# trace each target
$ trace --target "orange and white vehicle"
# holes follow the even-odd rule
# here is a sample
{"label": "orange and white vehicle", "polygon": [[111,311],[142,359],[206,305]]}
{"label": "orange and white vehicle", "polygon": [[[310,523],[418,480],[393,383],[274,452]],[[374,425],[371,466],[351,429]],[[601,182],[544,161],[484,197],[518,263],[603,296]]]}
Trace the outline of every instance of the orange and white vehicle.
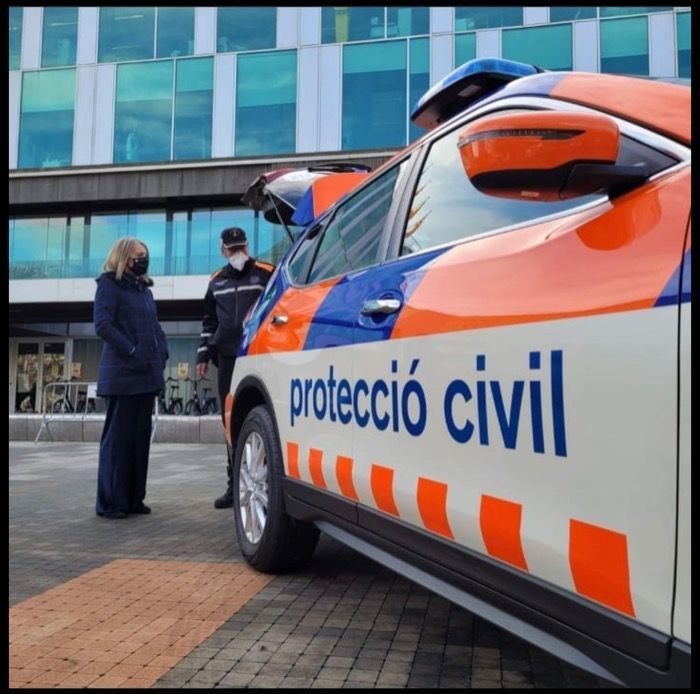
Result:
{"label": "orange and white vehicle", "polygon": [[465,64],[424,95],[413,116],[429,132],[364,179],[308,226],[275,272],[248,323],[227,402],[228,434],[234,447],[234,518],[241,551],[251,565],[266,572],[288,569],[311,557],[320,530],[549,652],[612,681],[641,686],[689,686],[691,647],[690,437],[691,203],[690,88],[685,85],[599,74],[548,72],[510,61],[478,60]]}

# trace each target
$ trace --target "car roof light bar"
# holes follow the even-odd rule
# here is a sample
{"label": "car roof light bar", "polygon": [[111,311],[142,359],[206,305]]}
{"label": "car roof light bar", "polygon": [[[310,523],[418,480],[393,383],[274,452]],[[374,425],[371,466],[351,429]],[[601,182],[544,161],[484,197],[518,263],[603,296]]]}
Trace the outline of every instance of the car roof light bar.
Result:
{"label": "car roof light bar", "polygon": [[426,92],[418,101],[411,114],[411,119],[415,124],[428,130],[432,130],[440,124],[485,97],[493,93],[508,83],[521,77],[543,72],[542,68],[527,64],[503,59],[482,58],[469,61],[457,68]]}

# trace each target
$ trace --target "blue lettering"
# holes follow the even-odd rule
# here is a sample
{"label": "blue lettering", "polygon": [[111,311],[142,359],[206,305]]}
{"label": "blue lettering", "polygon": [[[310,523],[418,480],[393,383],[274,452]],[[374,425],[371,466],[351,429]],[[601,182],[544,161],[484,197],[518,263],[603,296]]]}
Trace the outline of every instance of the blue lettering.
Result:
{"label": "blue lettering", "polygon": [[567,452],[564,409],[563,388],[563,354],[562,350],[553,350],[551,353],[551,379],[552,409],[554,433],[554,440],[555,454],[558,456],[567,457]]}
{"label": "blue lettering", "polygon": [[460,428],[455,424],[453,413],[453,400],[458,395],[462,396],[465,402],[469,402],[472,398],[471,390],[465,382],[460,380],[454,380],[449,385],[446,391],[444,401],[444,415],[448,431],[454,440],[460,443],[467,443],[473,434],[474,426],[468,418],[466,421],[464,427]]}
{"label": "blue lettering", "polygon": [[300,415],[302,411],[302,402],[303,396],[302,391],[302,387],[300,379],[292,379],[291,383],[290,402],[291,406],[290,411],[290,422],[291,426],[294,426],[294,419]]}
{"label": "blue lettering", "polygon": [[363,379],[361,379],[356,382],[353,397],[353,401],[355,420],[360,427],[365,427],[369,420],[369,413],[366,409],[363,415],[360,414],[359,409],[359,394],[361,390],[365,395],[369,395],[369,388],[367,382]]}
{"label": "blue lettering", "polygon": [[510,415],[506,416],[500,383],[492,380],[490,383],[496,411],[505,447],[513,450],[516,446],[520,412],[524,387],[524,381],[515,381],[513,385],[513,395],[511,400]]}
{"label": "blue lettering", "polygon": [[352,402],[351,397],[351,388],[349,382],[345,379],[341,379],[338,384],[338,398],[337,402],[338,408],[338,417],[343,424],[348,424],[352,418],[352,413],[350,410],[344,411],[344,405],[350,404]]}
{"label": "blue lettering", "polygon": [[[531,381],[529,385],[530,389],[531,416],[533,439],[533,450],[537,453],[545,453],[541,393],[541,385],[539,381]],[[540,353],[536,351],[530,353],[530,370],[538,370],[540,367]]]}

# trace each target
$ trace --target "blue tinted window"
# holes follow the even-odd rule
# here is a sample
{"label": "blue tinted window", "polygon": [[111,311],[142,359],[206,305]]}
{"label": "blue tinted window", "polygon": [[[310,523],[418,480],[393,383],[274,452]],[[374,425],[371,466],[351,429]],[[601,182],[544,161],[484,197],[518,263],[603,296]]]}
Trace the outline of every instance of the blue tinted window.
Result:
{"label": "blue tinted window", "polygon": [[176,86],[175,109],[174,146],[173,159],[198,159],[211,157],[213,86],[213,58],[195,58],[176,61]]}
{"label": "blue tinted window", "polygon": [[691,31],[690,12],[686,12],[677,14],[677,38],[678,60],[678,76],[691,78]]}
{"label": "blue tinted window", "polygon": [[342,150],[401,146],[405,144],[407,100],[406,85],[406,40],[356,45],[343,46],[342,127]]}
{"label": "blue tinted window", "polygon": [[672,7],[655,6],[657,7],[599,7],[600,18],[617,16],[641,14],[665,11],[670,11]]}
{"label": "blue tinted window", "polygon": [[159,7],[157,11],[157,48],[156,57],[161,58],[191,55],[194,53],[194,8],[182,7],[175,7],[171,8]]}
{"label": "blue tinted window", "polygon": [[502,58],[533,64],[546,69],[555,70],[572,70],[572,35],[571,24],[559,24],[551,26],[531,27],[519,29],[507,29],[502,32]]}
{"label": "blue tinted window", "polygon": [[457,67],[470,60],[474,59],[476,56],[476,36],[473,32],[466,34],[455,34],[455,66]]}
{"label": "blue tinted window", "polygon": [[246,54],[238,56],[237,71],[235,140],[235,156],[278,153],[291,153],[295,151],[296,139],[297,51],[278,51],[273,53]]}
{"label": "blue tinted window", "polygon": [[496,7],[455,7],[455,31],[465,31],[477,29],[502,27],[509,26],[517,26],[523,24],[523,7]]}
{"label": "blue tinted window", "polygon": [[78,7],[45,7],[43,13],[42,58],[42,67],[50,67],[70,65],[75,65],[76,60],[78,11]]}
{"label": "blue tinted window", "polygon": [[20,119],[19,160],[18,168],[41,168],[70,166],[72,159],[75,89],[75,69],[70,69],[23,73],[22,90]]}
{"label": "blue tinted window", "polygon": [[131,60],[152,59],[154,55],[154,43],[155,9],[144,7],[100,7],[99,12],[99,33],[98,62],[111,62]]}
{"label": "blue tinted window", "polygon": [[219,7],[217,23],[217,51],[222,52],[272,48],[276,47],[276,26],[277,12],[276,7]]}
{"label": "blue tinted window", "polygon": [[13,70],[20,69],[21,47],[22,23],[23,11],[23,7],[9,7],[9,69]]}
{"label": "blue tinted window", "polygon": [[173,81],[173,60],[119,65],[117,72],[116,105],[114,131],[114,162],[164,161],[170,159]]}
{"label": "blue tinted window", "polygon": [[429,7],[387,7],[387,36],[407,36],[425,34],[429,33]]}
{"label": "blue tinted window", "polygon": [[409,57],[409,133],[408,140],[410,142],[421,136],[425,133],[424,129],[417,126],[410,122],[410,112],[429,87],[429,38],[411,39],[409,45],[410,54]]}
{"label": "blue tinted window", "polygon": [[631,75],[649,75],[648,36],[648,23],[646,17],[600,21],[600,28],[601,72]]}
{"label": "blue tinted window", "polygon": [[385,7],[322,7],[322,43],[329,43],[355,41],[385,37]]}
{"label": "blue tinted window", "polygon": [[596,18],[597,14],[597,8],[588,6],[580,7],[570,7],[550,6],[550,22],[567,21],[586,19]]}

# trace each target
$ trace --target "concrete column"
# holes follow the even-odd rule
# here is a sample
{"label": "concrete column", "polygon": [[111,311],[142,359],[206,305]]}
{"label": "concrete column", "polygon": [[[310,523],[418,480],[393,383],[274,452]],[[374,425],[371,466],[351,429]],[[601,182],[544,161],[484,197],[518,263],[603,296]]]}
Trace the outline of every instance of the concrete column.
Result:
{"label": "concrete column", "polygon": [[501,29],[495,30],[486,30],[478,31],[476,35],[476,58],[501,58]]}
{"label": "concrete column", "polygon": [[194,26],[194,55],[209,55],[216,52],[217,18],[217,7],[195,7]]}
{"label": "concrete column", "polygon": [[93,147],[93,132],[95,120],[95,82],[96,66],[79,66],[76,71],[76,96],[74,118],[72,163],[76,165],[92,165]]}
{"label": "concrete column", "polygon": [[548,24],[549,20],[549,7],[523,7],[523,21],[524,25]]}
{"label": "concrete column", "polygon": [[277,30],[276,45],[277,49],[292,48],[298,47],[298,16],[299,8],[293,7],[283,7],[281,6],[277,8]]}
{"label": "concrete column", "polygon": [[39,69],[41,65],[43,18],[43,7],[24,7],[22,25],[21,66],[22,70],[28,70]]}
{"label": "concrete column", "polygon": [[338,44],[319,47],[319,70],[320,74],[318,104],[319,102],[319,151],[336,151],[342,149],[341,136],[342,110],[342,71],[341,48]]}
{"label": "concrete column", "polygon": [[232,54],[221,54],[214,57],[213,127],[212,132],[212,157],[232,157],[234,150],[234,133],[236,56]]}
{"label": "concrete column", "polygon": [[9,124],[9,160],[8,164],[10,169],[16,169],[18,161],[19,131],[20,108],[21,86],[21,72],[13,70],[9,72],[8,116]]}
{"label": "concrete column", "polygon": [[307,47],[299,49],[298,53],[297,124],[297,152],[318,152],[319,128],[319,95],[320,91],[319,78],[319,47]]}
{"label": "concrete column", "polygon": [[98,59],[99,8],[95,7],[78,7],[78,27],[77,38],[76,61],[78,65],[96,64]]}
{"label": "concrete column", "polygon": [[599,23],[595,20],[588,21],[578,21],[573,23],[573,71],[599,72]]}
{"label": "concrete column", "polygon": [[298,7],[299,27],[299,45],[303,46],[321,45],[321,7]]}
{"label": "concrete column", "polygon": [[454,7],[430,7],[430,30],[431,34],[448,33],[454,31]]}
{"label": "concrete column", "polygon": [[676,43],[675,20],[673,12],[667,13],[657,13],[649,15],[649,49],[650,75],[656,77],[676,77]]}
{"label": "concrete column", "polygon": [[114,115],[115,111],[116,83],[116,64],[105,64],[95,67],[95,118],[93,156],[92,164],[113,164]]}
{"label": "concrete column", "polygon": [[454,34],[448,34],[446,35],[432,36],[430,43],[430,86],[433,86],[451,72],[454,68]]}

